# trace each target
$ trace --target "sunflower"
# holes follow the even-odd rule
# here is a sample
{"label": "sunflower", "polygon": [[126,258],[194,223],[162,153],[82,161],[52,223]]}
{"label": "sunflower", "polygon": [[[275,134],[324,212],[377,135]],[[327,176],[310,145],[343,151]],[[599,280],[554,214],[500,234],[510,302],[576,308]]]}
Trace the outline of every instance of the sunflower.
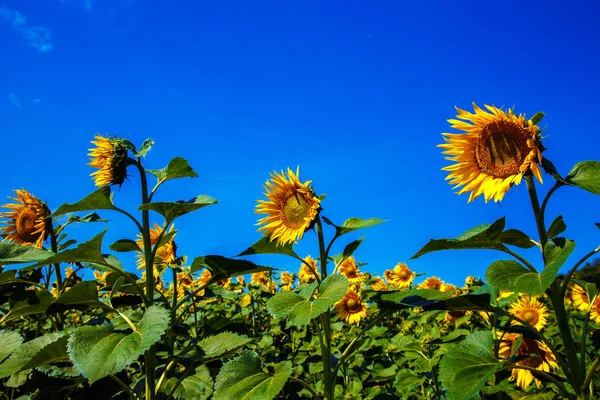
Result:
{"label": "sunflower", "polygon": [[12,211],[0,212],[0,217],[5,220],[0,222],[0,236],[4,237],[3,242],[6,241],[32,247],[41,248],[44,241],[48,236],[52,227],[51,222],[50,211],[44,202],[43,202],[24,189],[19,190],[15,190],[16,198],[8,197],[17,203],[7,204],[1,206]]}
{"label": "sunflower", "polygon": [[433,276],[426,279],[422,283],[418,285],[417,289],[425,289],[442,290],[442,289],[444,285],[443,281],[440,278]]}
{"label": "sunflower", "polygon": [[284,291],[290,291],[292,285],[294,281],[294,276],[288,272],[286,271],[281,273],[280,278],[280,289]]}
{"label": "sunflower", "polygon": [[340,301],[335,304],[335,307],[341,319],[350,324],[359,323],[361,319],[365,318],[367,314],[367,306],[361,302],[360,294],[359,294],[354,286],[350,286],[345,296]]}
{"label": "sunflower", "polygon": [[[523,336],[521,344],[517,350],[515,355],[520,358],[528,357],[515,362],[515,365],[528,367],[549,373],[551,368],[558,368],[555,356],[543,342]],[[509,381],[517,381],[517,386],[526,390],[533,381],[539,389],[541,382],[530,370],[520,369],[513,369]],[[516,340],[521,335],[514,333],[505,333],[501,338],[501,340],[498,351],[499,358],[503,360],[510,357]]]}
{"label": "sunflower", "polygon": [[[547,323],[547,318],[549,314],[547,307],[536,298],[527,295],[522,297],[516,302],[512,303],[510,307],[509,312],[524,321],[528,323],[536,329],[539,330],[543,329]],[[511,324],[519,324],[515,321],[512,321]]]}
{"label": "sunflower", "polygon": [[467,315],[471,315],[472,313],[471,311],[457,310],[450,310],[452,311],[447,311],[445,317],[445,321],[449,323],[456,324],[457,320]]}
{"label": "sunflower", "polygon": [[464,132],[459,134],[443,133],[446,143],[437,145],[445,150],[446,159],[457,163],[443,168],[444,171],[450,171],[447,179],[455,188],[462,187],[457,194],[461,194],[470,191],[469,203],[483,193],[486,202],[492,199],[496,202],[501,201],[508,190],[513,184],[519,184],[526,172],[531,171],[538,180],[542,183],[542,175],[538,164],[542,159],[539,128],[521,114],[516,115],[511,108],[506,112],[494,106],[484,105],[491,113],[486,112],[473,103],[475,114],[457,108],[457,117],[463,121],[452,119],[448,120],[454,128]]}
{"label": "sunflower", "polygon": [[[154,260],[154,265],[171,265],[175,264],[177,259],[176,252],[177,247],[174,241],[174,234],[167,242],[162,244],[156,252]],[[138,269],[145,269],[145,258],[143,246],[143,237],[139,233],[136,242],[142,251],[138,253],[137,260]],[[160,235],[163,230],[161,226],[155,223],[154,227],[150,229],[150,242],[153,247],[156,244]],[[174,229],[174,225],[172,225],[168,233],[172,233]]]}
{"label": "sunflower", "polygon": [[584,288],[575,284],[571,284],[572,293],[572,297],[573,305],[578,309],[582,311],[588,310],[590,302],[587,293]]}
{"label": "sunflower", "polygon": [[343,260],[341,264],[338,267],[339,273],[348,279],[351,284],[357,284],[363,282],[364,278],[360,273],[359,269],[354,256],[350,256]]}
{"label": "sunflower", "polygon": [[267,285],[271,281],[270,276],[270,272],[266,271],[260,271],[262,272],[257,272],[252,274],[251,276],[251,280],[252,284],[259,285]]}
{"label": "sunflower", "polygon": [[106,285],[106,279],[110,273],[109,271],[102,272],[98,271],[94,271],[94,273],[93,273],[96,280],[99,285]]}
{"label": "sunflower", "polygon": [[[316,279],[316,277],[320,277],[317,265],[317,261],[309,255],[304,258],[304,262],[302,262],[298,275],[300,283],[305,284],[309,284],[313,283]],[[311,266],[313,270],[306,265],[307,262]]]}
{"label": "sunflower", "polygon": [[408,268],[407,264],[400,262],[395,266],[393,270],[385,270],[384,275],[385,279],[392,285],[402,289],[409,287],[414,279],[416,274]]}
{"label": "sunflower", "polygon": [[118,138],[113,139],[96,135],[93,143],[96,147],[90,150],[89,156],[92,158],[88,166],[99,169],[91,174],[95,182],[95,185],[101,187],[116,184],[121,185],[127,176],[126,172],[129,146],[126,141]]}
{"label": "sunflower", "polygon": [[257,225],[264,225],[257,230],[269,236],[271,241],[277,239],[277,246],[289,243],[296,243],[310,226],[317,216],[320,209],[320,200],[309,186],[311,180],[303,183],[299,180],[299,167],[295,173],[288,168],[286,177],[283,172],[279,173],[275,172],[271,174],[271,181],[267,181],[263,187],[268,200],[259,200],[255,210],[255,214],[267,214],[267,216],[260,219]]}
{"label": "sunflower", "polygon": [[[199,286],[204,286],[208,284],[212,278],[212,274],[211,273],[208,269],[204,269],[200,275],[196,280],[195,283]],[[202,296],[206,293],[205,292],[203,288],[202,290],[196,293],[196,296]]]}
{"label": "sunflower", "polygon": [[371,288],[376,291],[386,291],[388,290],[388,286],[386,282],[380,277],[375,277],[370,284]]}
{"label": "sunflower", "polygon": [[600,325],[600,296],[597,296],[593,304],[591,309],[590,318],[598,325]]}

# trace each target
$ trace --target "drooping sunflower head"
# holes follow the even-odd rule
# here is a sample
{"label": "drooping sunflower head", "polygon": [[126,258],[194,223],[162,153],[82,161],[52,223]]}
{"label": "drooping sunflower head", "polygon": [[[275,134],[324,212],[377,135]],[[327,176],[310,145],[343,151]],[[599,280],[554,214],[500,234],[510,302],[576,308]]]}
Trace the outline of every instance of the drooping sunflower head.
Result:
{"label": "drooping sunflower head", "polygon": [[21,190],[15,190],[16,198],[8,197],[16,202],[1,206],[11,211],[0,212],[0,236],[6,241],[28,246],[32,246],[38,248],[42,248],[43,242],[48,236],[52,227],[51,214],[49,209],[45,203],[22,188]]}
{"label": "drooping sunflower head", "polygon": [[393,270],[388,270],[384,271],[384,276],[389,283],[397,287],[402,289],[407,288],[411,285],[416,275],[413,271],[410,270],[406,263],[400,262],[395,266]]}
{"label": "drooping sunflower head", "polygon": [[[543,329],[546,325],[549,312],[546,306],[535,297],[526,296],[521,297],[519,300],[511,304],[509,312],[539,330]],[[513,325],[518,323],[515,321],[511,321]]]}
{"label": "drooping sunflower head", "polygon": [[448,120],[453,128],[461,130],[461,134],[451,133],[443,133],[445,143],[440,145],[447,159],[456,163],[442,169],[449,172],[447,179],[456,188],[463,187],[456,193],[470,192],[469,203],[482,194],[486,202],[492,199],[496,202],[501,201],[508,190],[514,184],[519,184],[525,174],[529,171],[542,183],[542,176],[538,163],[542,162],[540,130],[531,120],[526,120],[524,115],[516,115],[511,109],[504,111],[494,106],[485,105],[489,113],[483,110],[473,103],[475,114],[457,108],[459,120],[453,119]]}
{"label": "drooping sunflower head", "polygon": [[440,278],[433,276],[426,279],[420,284],[418,285],[418,289],[425,289],[442,290],[444,283]]}
{"label": "drooping sunflower head", "polygon": [[90,149],[89,155],[91,159],[88,165],[99,169],[91,174],[95,182],[95,185],[101,187],[115,184],[120,185],[123,183],[127,175],[126,171],[128,160],[128,151],[130,147],[127,141],[117,138],[110,138],[97,135],[92,143],[97,147]]}
{"label": "drooping sunflower head", "polygon": [[[523,336],[521,344],[517,350],[515,356],[521,359],[515,362],[515,365],[524,366],[546,372],[550,372],[551,369],[557,369],[558,365],[555,356],[550,350],[545,343],[540,341]],[[533,381],[539,389],[541,382],[530,370],[520,369],[513,369],[509,381],[515,381],[520,388],[527,389]],[[509,358],[511,355],[517,339],[520,335],[515,333],[500,334],[501,339],[498,351],[499,358],[502,360]]]}
{"label": "drooping sunflower head", "polygon": [[287,174],[273,172],[269,181],[263,186],[267,200],[259,200],[254,213],[267,215],[258,221],[257,225],[263,225],[258,230],[270,237],[270,241],[276,240],[277,245],[284,245],[288,243],[295,243],[302,238],[305,231],[310,228],[320,209],[320,201],[310,186],[311,180],[303,183],[299,180],[299,168],[295,173],[288,168]]}
{"label": "drooping sunflower head", "polygon": [[340,318],[350,324],[359,323],[361,319],[365,318],[367,315],[367,307],[361,300],[360,296],[355,287],[351,285],[346,294],[339,302],[335,304],[335,308],[339,314]]}
{"label": "drooping sunflower head", "polygon": [[[310,284],[315,281],[317,276],[320,277],[320,273],[318,271],[317,261],[309,255],[304,258],[304,262],[302,262],[298,275],[298,278],[301,284]],[[310,267],[307,265],[309,263]]]}
{"label": "drooping sunflower head", "polygon": [[347,278],[350,284],[356,284],[361,283],[364,279],[363,275],[360,273],[358,265],[353,255],[344,259],[338,268],[340,274]]}
{"label": "drooping sunflower head", "polygon": [[578,309],[582,311],[586,311],[589,307],[590,301],[586,291],[579,285],[575,284],[571,284],[572,297],[573,305]]}
{"label": "drooping sunflower head", "polygon": [[[176,253],[177,247],[174,240],[175,233],[171,238],[160,246],[156,253],[153,264],[162,266],[175,264],[177,258]],[[137,265],[138,269],[144,269],[145,267],[144,245],[142,236],[138,234],[136,242],[142,251],[143,252],[138,252],[137,259]],[[163,230],[163,228],[155,222],[154,227],[150,228],[150,242],[152,246],[156,245]],[[174,229],[174,225],[171,225],[170,230],[164,235],[172,233]]]}

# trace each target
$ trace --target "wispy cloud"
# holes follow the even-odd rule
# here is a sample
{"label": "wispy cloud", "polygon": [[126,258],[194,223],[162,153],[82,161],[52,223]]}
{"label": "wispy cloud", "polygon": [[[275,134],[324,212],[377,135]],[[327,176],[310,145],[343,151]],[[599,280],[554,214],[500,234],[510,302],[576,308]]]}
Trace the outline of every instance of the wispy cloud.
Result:
{"label": "wispy cloud", "polygon": [[28,25],[25,17],[17,11],[9,8],[5,4],[0,7],[0,18],[10,23],[17,33],[24,39],[26,44],[43,53],[51,51],[53,49],[53,45],[51,41],[51,35],[50,31],[42,27]]}
{"label": "wispy cloud", "polygon": [[8,96],[10,101],[15,107],[20,108],[21,108],[21,104],[19,99],[18,96],[13,93],[10,93]]}

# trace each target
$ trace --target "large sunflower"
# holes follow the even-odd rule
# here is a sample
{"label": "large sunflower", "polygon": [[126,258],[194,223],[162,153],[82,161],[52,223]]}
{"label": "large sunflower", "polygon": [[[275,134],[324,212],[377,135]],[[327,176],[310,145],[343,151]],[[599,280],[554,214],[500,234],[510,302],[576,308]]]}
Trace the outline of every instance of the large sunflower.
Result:
{"label": "large sunflower", "polygon": [[[174,241],[174,234],[169,240],[161,245],[156,252],[154,260],[154,265],[171,265],[175,264],[177,259],[176,252],[177,247]],[[142,236],[138,234],[136,242],[142,251],[137,254],[137,263],[138,269],[145,269],[145,256],[143,250],[143,245],[144,245]],[[155,222],[154,228],[150,228],[150,242],[152,246],[156,245],[163,228]],[[174,225],[171,225],[171,227],[167,233],[172,233],[174,229]]]}
{"label": "large sunflower", "polygon": [[126,141],[118,138],[113,139],[97,135],[92,143],[97,147],[90,149],[89,155],[91,159],[88,165],[99,169],[91,174],[95,182],[95,185],[101,187],[116,184],[121,185],[124,181],[126,177],[127,159],[128,151],[129,147]]}
{"label": "large sunflower", "polygon": [[384,271],[384,276],[387,281],[394,286],[402,289],[407,288],[410,286],[415,277],[415,273],[408,268],[407,264],[400,262],[395,266],[393,270],[388,270]]}
{"label": "large sunflower", "polygon": [[0,221],[0,234],[4,239],[2,240],[28,246],[33,246],[37,248],[41,248],[44,241],[50,233],[51,225],[50,211],[46,204],[28,192],[24,189],[20,190],[15,190],[16,198],[8,197],[17,203],[7,204],[1,206],[12,211],[0,212],[0,218],[5,219]]}
{"label": "large sunflower", "polygon": [[320,207],[320,200],[309,186],[311,180],[303,183],[299,180],[299,168],[295,173],[288,168],[287,174],[274,172],[263,187],[268,200],[259,200],[254,213],[268,215],[259,220],[257,225],[264,225],[257,230],[269,236],[271,241],[277,240],[277,245],[284,245],[288,243],[296,243],[310,226],[318,214]]}
{"label": "large sunflower", "polygon": [[[555,356],[543,342],[523,336],[521,344],[517,350],[515,355],[520,358],[528,357],[515,362],[515,365],[528,367],[549,373],[551,368],[558,368]],[[539,389],[541,382],[530,370],[520,369],[513,369],[509,381],[517,381],[517,386],[526,389],[533,381]],[[502,337],[499,347],[498,354],[501,360],[508,359],[511,355],[515,342],[520,335],[515,333],[505,333]]]}
{"label": "large sunflower", "polygon": [[[318,276],[320,278],[320,274],[318,271],[317,261],[309,255],[304,258],[304,262],[302,262],[298,275],[298,278],[301,284],[310,284],[314,282]],[[308,263],[312,268],[312,270],[305,264]]]}
{"label": "large sunflower", "polygon": [[447,159],[457,163],[443,168],[443,170],[450,171],[446,179],[457,188],[463,186],[457,193],[471,192],[469,202],[483,194],[486,202],[492,199],[497,202],[502,200],[505,194],[513,184],[519,184],[526,172],[530,171],[542,182],[541,171],[537,163],[542,160],[539,128],[521,114],[517,115],[510,109],[506,112],[494,106],[485,105],[490,114],[473,103],[475,114],[457,108],[457,117],[463,121],[452,119],[448,120],[454,128],[464,132],[459,134],[443,133],[446,143],[437,145],[443,149]]}
{"label": "large sunflower", "polygon": [[358,265],[353,255],[343,260],[341,264],[337,267],[340,274],[347,278],[351,284],[356,284],[361,283],[364,279],[363,275],[360,273]]}
{"label": "large sunflower", "polygon": [[[547,307],[535,297],[523,296],[517,301],[511,304],[509,312],[539,330],[543,329],[547,324],[547,318],[549,314]],[[511,324],[518,324],[516,321],[512,321]]]}
{"label": "large sunflower", "polygon": [[420,284],[419,284],[417,288],[420,289],[442,290],[444,283],[440,278],[433,276],[426,279]]}
{"label": "large sunflower", "polygon": [[359,294],[354,286],[350,286],[346,294],[339,302],[334,305],[341,319],[351,324],[358,323],[367,316],[367,306],[361,302],[360,294]]}

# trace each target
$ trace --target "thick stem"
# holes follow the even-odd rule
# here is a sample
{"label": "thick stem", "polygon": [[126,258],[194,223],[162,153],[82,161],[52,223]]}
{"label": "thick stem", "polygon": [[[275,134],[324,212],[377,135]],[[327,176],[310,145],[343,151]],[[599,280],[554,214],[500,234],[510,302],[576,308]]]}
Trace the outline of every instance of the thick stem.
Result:
{"label": "thick stem", "polygon": [[124,383],[124,382],[114,375],[113,376],[112,374],[108,376],[119,385],[127,394],[130,400],[139,400],[135,393],[131,390],[129,386]]}
{"label": "thick stem", "polygon": [[[56,279],[57,293],[59,297],[63,290],[63,283],[62,275],[60,267],[60,263],[54,263],[54,270]],[[53,224],[51,218],[49,220],[49,225],[51,244],[51,249],[53,253],[58,253],[58,247],[57,236],[53,228]],[[61,310],[57,315],[57,328],[61,331],[64,327],[64,315]]]}
{"label": "thick stem", "polygon": [[[320,317],[323,333],[323,342],[321,348],[322,353],[325,395],[325,399],[333,399],[334,391],[332,384],[331,355],[331,341],[330,310],[326,310]],[[321,218],[317,215],[316,223],[316,227],[318,238],[321,269],[321,278],[324,279],[327,277],[327,257],[322,223]]]}

